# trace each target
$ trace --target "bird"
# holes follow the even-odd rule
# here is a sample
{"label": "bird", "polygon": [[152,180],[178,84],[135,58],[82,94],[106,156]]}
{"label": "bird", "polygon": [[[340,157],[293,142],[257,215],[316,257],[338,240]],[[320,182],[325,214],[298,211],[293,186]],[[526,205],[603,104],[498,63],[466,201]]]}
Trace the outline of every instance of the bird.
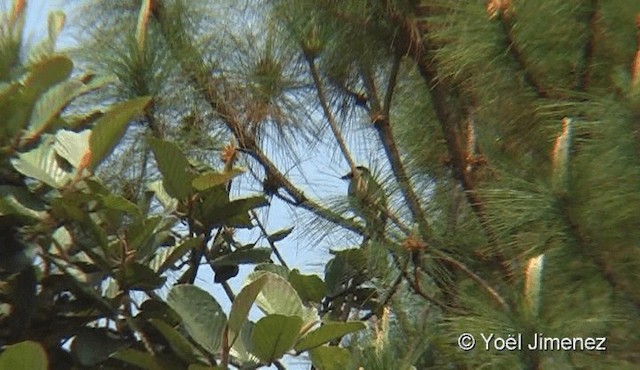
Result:
{"label": "bird", "polygon": [[357,175],[351,171],[340,178],[349,182],[348,191],[348,199],[351,210],[365,221],[365,240],[372,239],[382,240],[387,220],[387,200],[384,191],[371,172],[366,166],[356,166]]}

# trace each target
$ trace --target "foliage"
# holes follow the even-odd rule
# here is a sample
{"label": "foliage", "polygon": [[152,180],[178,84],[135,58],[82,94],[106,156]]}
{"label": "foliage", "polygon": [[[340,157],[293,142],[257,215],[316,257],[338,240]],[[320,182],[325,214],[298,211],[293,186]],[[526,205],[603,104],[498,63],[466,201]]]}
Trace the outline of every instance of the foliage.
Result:
{"label": "foliage", "polygon": [[[293,356],[309,360],[316,369],[540,368],[631,368],[639,362],[640,296],[634,285],[640,266],[640,135],[640,45],[637,3],[628,1],[408,0],[284,0],[236,2],[156,0],[85,1],[75,7],[84,15],[70,29],[83,37],[71,58],[53,47],[66,19],[58,11],[49,17],[48,35],[42,43],[26,51],[22,37],[26,2],[15,0],[0,27],[0,368],[101,368],[206,369],[284,367]],[[543,351],[482,349],[486,335],[522,336],[525,348],[537,332],[549,337],[607,338],[606,350]],[[290,267],[278,248],[296,235],[330,252],[321,276]],[[384,200],[365,210],[371,197],[324,196],[327,176],[304,183],[300,179],[323,172],[300,164],[310,155],[358,189],[373,189]],[[271,233],[263,220],[270,207],[284,206],[311,221]],[[457,339],[463,332],[475,335],[477,348],[463,352]],[[197,284],[197,278],[211,271],[214,284]],[[234,290],[230,284],[250,270],[242,286]],[[224,310],[219,291],[228,296],[232,307]]]}
{"label": "foliage", "polygon": [[[155,293],[186,254],[206,258],[214,269],[269,261],[270,249],[233,245],[233,227],[251,227],[250,212],[266,203],[263,196],[230,199],[227,182],[242,172],[232,169],[218,173],[207,166],[193,166],[180,148],[165,140],[149,138],[163,181],[149,190],[158,194],[158,201],[170,199],[163,212],[151,212],[149,205],[135,203],[107,189],[93,173],[122,138],[128,124],[147,110],[152,98],[142,97],[114,104],[102,112],[90,112],[80,123],[63,114],[73,99],[101,86],[92,76],[71,77],[73,62],[63,55],[52,53],[14,68],[2,83],[2,172],[0,225],[2,229],[0,268],[2,309],[0,319],[0,336],[5,347],[0,355],[0,368],[25,369],[87,367],[113,367],[174,368],[248,366],[277,362],[285,353],[301,353],[362,328],[362,323],[327,323],[321,336],[310,331],[322,321],[302,300],[285,276],[259,270],[239,293],[228,318],[212,295],[192,284],[196,272],[184,271],[187,284],[174,285],[164,300]],[[266,315],[255,323],[248,320],[249,309],[255,304]],[[8,19],[23,19],[24,11],[18,2]],[[21,22],[10,23],[7,38],[20,33]],[[187,224],[190,232],[180,235],[179,223]],[[143,293],[148,297],[140,306],[134,304]],[[299,288],[306,277],[296,274]]]}

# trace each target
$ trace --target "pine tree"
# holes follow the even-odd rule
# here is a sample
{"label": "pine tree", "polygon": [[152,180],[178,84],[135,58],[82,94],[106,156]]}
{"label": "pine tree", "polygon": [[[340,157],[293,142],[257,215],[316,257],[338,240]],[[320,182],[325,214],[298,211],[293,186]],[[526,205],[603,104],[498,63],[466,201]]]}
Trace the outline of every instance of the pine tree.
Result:
{"label": "pine tree", "polygon": [[[141,364],[140,357],[161,365],[264,365],[279,361],[284,353],[299,354],[308,350],[314,367],[320,369],[631,368],[640,361],[640,294],[635,287],[640,261],[640,3],[621,0],[487,0],[289,0],[222,2],[171,0],[84,1],[74,9],[83,17],[70,29],[83,37],[73,55],[79,67],[109,77],[112,84],[64,109],[66,113],[147,96],[150,102],[135,120],[105,164],[90,163],[106,186],[90,181],[82,196],[140,216],[144,222],[158,222],[159,234],[144,253],[170,256],[162,263],[138,259],[131,271],[125,247],[120,266],[102,260],[128,298],[132,275],[154,289],[142,289],[150,302],[134,322],[129,301],[97,299],[99,310],[112,309],[102,318],[121,318],[117,328],[101,328],[119,336],[102,357],[64,360],[81,365]],[[300,166],[306,154],[317,155],[324,145],[334,154],[327,161],[335,178],[368,167],[386,200],[375,206],[375,215],[385,220],[382,237],[368,238],[366,212],[350,211],[348,194],[324,194],[322,184],[299,180],[314,171]],[[237,271],[237,263],[258,265],[242,291],[241,305],[264,287],[271,304],[299,308],[299,313],[268,316],[266,322],[246,324],[216,320],[225,314],[193,284],[204,265],[209,265],[228,295],[235,296],[227,282]],[[295,230],[331,251],[321,279],[290,270],[275,245],[292,230],[268,234],[261,212],[265,201],[287,205],[302,220]],[[93,239],[71,228],[69,245],[106,240],[123,243],[146,228],[98,208],[92,215],[104,232]],[[593,338],[588,350],[527,351],[536,334],[551,338]],[[246,347],[251,329],[263,336],[267,321],[292,343],[286,348]],[[214,329],[199,332],[188,297],[202,299],[215,314],[205,317]],[[185,263],[167,299],[153,293],[180,260]],[[255,229],[267,247],[253,249],[256,243],[243,240],[226,223]],[[180,326],[167,312],[162,325],[150,318],[152,305],[166,307],[165,301],[184,320]],[[74,194],[53,192],[36,198],[56,210]],[[80,330],[74,357],[104,332]],[[517,338],[521,335],[523,350],[499,350],[497,338]],[[226,339],[238,333],[242,347],[211,343],[211,331]],[[239,184],[264,196],[232,200]],[[323,326],[307,335],[310,308],[314,308]],[[91,225],[68,210],[54,216],[82,226]],[[33,174],[8,165],[0,168],[22,179]],[[461,349],[468,341],[463,332],[475,336],[475,349]],[[22,69],[12,69],[11,86],[18,86]],[[45,236],[52,226],[39,221],[44,227],[30,232]],[[153,263],[161,264],[156,273],[140,273]],[[66,351],[49,343],[45,350],[59,354]],[[290,167],[302,168],[300,177],[289,174]],[[149,211],[151,196],[159,212]],[[249,170],[240,178],[239,164]],[[260,344],[273,344],[265,334]],[[597,338],[606,338],[604,352]]]}

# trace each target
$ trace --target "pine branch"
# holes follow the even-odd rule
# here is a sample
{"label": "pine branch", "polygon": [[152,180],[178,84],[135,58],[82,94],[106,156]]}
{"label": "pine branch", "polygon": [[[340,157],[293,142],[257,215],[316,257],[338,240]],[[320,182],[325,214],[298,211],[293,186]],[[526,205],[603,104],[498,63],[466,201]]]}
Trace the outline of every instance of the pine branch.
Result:
{"label": "pine branch", "polygon": [[588,31],[587,41],[584,46],[580,70],[578,74],[578,80],[575,88],[579,91],[583,91],[587,90],[590,84],[591,76],[591,70],[596,47],[596,38],[598,22],[600,15],[600,0],[591,0],[589,5],[590,9],[586,18]]}
{"label": "pine branch", "polygon": [[305,59],[308,65],[317,93],[317,95],[327,121],[345,159],[349,165],[351,172],[354,176],[359,176],[356,167],[356,165],[347,147],[346,142],[339,129],[336,121],[331,111],[318,70],[316,63],[315,65],[314,57],[306,53],[305,54]]}
{"label": "pine branch", "polygon": [[497,13],[500,23],[504,41],[508,52],[516,63],[519,69],[523,74],[525,81],[535,92],[539,98],[549,98],[553,95],[534,74],[521,47],[519,45],[513,32],[515,23],[513,10],[510,5],[510,1],[505,1],[495,0],[491,2],[500,3]]}
{"label": "pine branch", "polygon": [[[186,36],[178,37],[172,37],[168,32],[174,19],[165,19],[166,12],[162,3],[158,2],[154,13],[166,40],[168,41],[173,55],[180,64],[183,72],[193,84],[204,92],[205,99],[218,116],[232,133],[238,142],[241,149],[246,152],[264,167],[266,174],[278,188],[283,188],[292,198],[296,205],[313,213],[327,220],[359,234],[364,234],[364,228],[352,220],[345,218],[309,199],[284,175],[258,145],[254,136],[245,127],[240,120],[239,116],[220,94],[212,83],[217,82],[224,83],[222,80],[212,81],[207,71],[203,70],[201,61],[193,46],[189,42]],[[184,50],[192,50],[194,53],[185,53]]]}
{"label": "pine branch", "polygon": [[371,119],[382,143],[394,175],[399,187],[413,218],[413,221],[419,225],[421,232],[426,240],[432,239],[432,232],[424,212],[420,205],[418,197],[410,182],[395,141],[391,127],[389,113],[392,98],[400,65],[400,57],[396,56],[393,62],[390,74],[383,106],[378,95],[374,80],[373,72],[363,69],[361,74],[367,93],[371,101]]}

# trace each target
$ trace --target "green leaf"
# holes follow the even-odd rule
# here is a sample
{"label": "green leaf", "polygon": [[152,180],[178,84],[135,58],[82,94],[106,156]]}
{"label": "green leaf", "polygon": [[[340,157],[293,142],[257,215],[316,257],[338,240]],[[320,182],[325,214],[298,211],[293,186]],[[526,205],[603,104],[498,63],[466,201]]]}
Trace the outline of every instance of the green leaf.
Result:
{"label": "green leaf", "polygon": [[43,60],[29,66],[29,72],[23,84],[23,94],[27,101],[33,101],[44,92],[56,84],[66,80],[70,75],[73,68],[73,63],[68,57],[60,55],[56,55]]}
{"label": "green leaf", "polygon": [[165,188],[162,180],[158,180],[147,184],[147,189],[153,193],[154,193],[157,199],[169,214],[177,208],[178,204],[178,200],[169,195]]}
{"label": "green leaf", "polygon": [[350,360],[350,354],[348,350],[344,348],[332,346],[324,346],[313,349],[309,352],[312,363],[315,368],[319,370],[341,370],[347,368]]}
{"label": "green leaf", "polygon": [[85,130],[79,133],[67,130],[59,130],[55,135],[55,141],[54,148],[57,154],[68,162],[76,169],[80,167],[82,162],[89,151],[89,139],[91,134],[91,130]]}
{"label": "green leaf", "polygon": [[140,368],[148,370],[184,370],[184,365],[178,362],[167,359],[162,359],[152,355],[150,353],[132,349],[127,349],[117,352],[113,357],[124,362],[137,366]]}
{"label": "green leaf", "polygon": [[114,210],[125,212],[133,216],[140,217],[142,216],[140,210],[136,205],[120,195],[115,195],[111,194],[105,196],[99,197],[103,207]]}
{"label": "green leaf", "polygon": [[289,235],[290,235],[294,228],[290,226],[290,228],[283,229],[275,232],[267,237],[270,242],[276,242],[281,240],[285,238]]}
{"label": "green leaf", "polygon": [[250,310],[257,296],[260,292],[267,280],[267,276],[261,276],[256,280],[244,286],[237,296],[232,305],[229,317],[229,324],[230,338],[229,343],[233,344],[237,338],[248,316]]}
{"label": "green leaf", "polygon": [[150,268],[144,265],[137,263],[127,263],[119,269],[115,277],[122,286],[132,290],[153,290],[162,287],[166,280],[166,277],[161,276]]}
{"label": "green leaf", "polygon": [[101,161],[105,159],[119,141],[133,117],[142,112],[152,99],[149,97],[142,97],[116,104],[110,108],[108,112],[98,119],[94,127],[90,138],[91,158],[87,168],[94,170]]}
{"label": "green leaf", "polygon": [[215,186],[226,184],[228,181],[241,174],[245,171],[238,169],[232,169],[231,171],[227,172],[220,173],[216,172],[209,172],[201,175],[193,179],[192,185],[196,190],[201,191],[206,190]]}
{"label": "green leaf", "polygon": [[95,366],[100,362],[107,359],[112,354],[129,346],[126,342],[115,337],[106,329],[90,328],[85,328],[79,333],[75,337],[71,346],[71,354],[82,366]]}
{"label": "green leaf", "polygon": [[31,341],[26,341],[15,344],[6,346],[0,354],[0,369],[13,370],[48,370],[48,362],[47,355],[43,347],[38,343]]}
{"label": "green leaf", "polygon": [[50,129],[62,110],[75,98],[93,89],[99,87],[99,85],[85,85],[81,80],[73,79],[75,80],[64,81],[54,86],[40,96],[33,108],[29,122],[27,136],[32,139],[37,137],[42,133]]}
{"label": "green leaf", "polygon": [[202,244],[202,239],[198,238],[189,238],[184,241],[179,245],[171,249],[171,253],[169,255],[162,263],[158,269],[159,273],[160,272],[164,271],[171,267],[179,260],[188,252],[194,248],[196,248]]}
{"label": "green leaf", "polygon": [[[157,232],[161,231],[161,222],[163,221],[163,217],[159,216],[155,216],[147,219],[141,219],[137,222],[132,224],[129,229],[129,234],[132,236],[129,242],[129,248],[133,250],[137,250],[138,258],[145,258],[147,253],[153,253],[153,250],[141,251],[140,250]],[[140,253],[145,251],[146,253]]]}
{"label": "green leaf", "polygon": [[40,220],[44,219],[47,215],[43,203],[26,189],[22,187],[4,185],[0,185],[0,216],[7,215],[17,215]]}
{"label": "green leaf", "polygon": [[[203,217],[207,224],[213,226],[222,224],[231,227],[252,227],[251,221],[248,211],[269,204],[264,196],[260,196],[238,199],[229,202],[221,196],[229,196],[226,194],[219,194],[215,197],[216,193],[212,192],[210,201],[205,200],[201,208]],[[215,189],[215,187],[210,189]]]}
{"label": "green leaf", "polygon": [[293,346],[299,335],[303,323],[302,318],[295,316],[289,316],[273,314],[274,315],[268,315],[257,322],[252,333],[253,353],[261,360],[267,363],[271,363],[280,358]]}
{"label": "green leaf", "polygon": [[234,341],[230,351],[230,354],[242,362],[244,366],[251,368],[260,363],[260,359],[250,352],[253,347],[252,336],[255,323],[247,320],[242,327],[239,334],[239,337]]}
{"label": "green leaf", "polygon": [[256,304],[261,310],[267,314],[276,314],[288,316],[298,316],[303,318],[306,323],[315,320],[315,314],[312,315],[310,310],[305,309],[295,289],[282,277],[274,273],[264,271],[252,272],[247,279],[248,282],[255,281],[263,276],[266,277],[266,282],[256,300]]}
{"label": "green leaf", "polygon": [[164,188],[169,195],[180,200],[187,198],[192,191],[191,183],[194,176],[190,171],[190,165],[186,157],[177,145],[166,141],[159,140],[154,138],[149,138],[149,144],[154,153],[159,169],[162,174]]}
{"label": "green leaf", "polygon": [[333,295],[340,292],[342,284],[351,279],[363,277],[363,272],[367,266],[367,258],[363,250],[358,248],[359,249],[348,249],[335,252],[330,252],[336,256],[325,265],[325,275],[326,295]]}
{"label": "green leaf", "polygon": [[223,368],[218,366],[212,366],[196,364],[190,364],[187,370],[223,370]]}
{"label": "green leaf", "polygon": [[170,291],[167,298],[167,304],[181,316],[185,330],[199,345],[210,353],[215,353],[220,349],[223,332],[227,321],[226,316],[222,309],[216,300],[204,290],[192,285],[176,285]]}
{"label": "green leaf", "polygon": [[191,344],[188,340],[173,327],[162,320],[152,319],[151,323],[163,336],[167,341],[174,352],[177,355],[185,361],[189,363],[197,363],[202,356]]}
{"label": "green leaf", "polygon": [[333,340],[342,337],[347,334],[355,332],[363,329],[366,327],[364,323],[360,322],[328,322],[307,334],[297,342],[294,348],[298,353],[320,346]]}
{"label": "green leaf", "polygon": [[293,269],[289,275],[288,280],[298,293],[303,302],[315,302],[320,303],[324,296],[326,290],[324,282],[316,275],[302,275],[297,269]]}
{"label": "green leaf", "polygon": [[227,254],[215,259],[212,263],[215,266],[226,266],[242,264],[255,264],[264,262],[269,260],[271,253],[272,252],[270,248],[253,248],[249,249],[237,250],[231,253]]}
{"label": "green leaf", "polygon": [[72,178],[73,174],[73,170],[67,166],[65,166],[64,159],[58,155],[54,149],[54,138],[48,135],[39,146],[28,152],[22,153],[11,161],[13,166],[16,170],[24,175],[40,181],[54,188],[60,188],[67,184]]}
{"label": "green leaf", "polygon": [[254,269],[255,272],[261,271],[265,271],[274,273],[280,276],[286,280],[287,280],[289,275],[289,271],[286,267],[272,263],[261,263],[263,264],[258,264]]}
{"label": "green leaf", "polygon": [[180,323],[180,316],[172,309],[168,306],[165,302],[153,299],[149,299],[144,301],[140,307],[140,313],[135,317],[150,320],[152,319],[161,320],[172,326]]}

